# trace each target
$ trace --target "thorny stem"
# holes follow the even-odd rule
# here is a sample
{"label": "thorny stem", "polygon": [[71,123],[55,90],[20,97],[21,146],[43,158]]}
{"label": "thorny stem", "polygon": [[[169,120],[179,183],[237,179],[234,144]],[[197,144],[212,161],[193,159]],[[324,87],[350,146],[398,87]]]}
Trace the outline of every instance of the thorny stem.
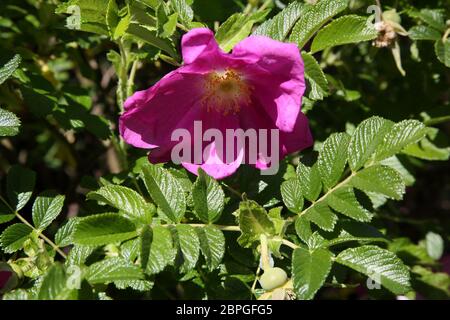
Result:
{"label": "thorny stem", "polygon": [[38,236],[46,242],[57,252],[65,259],[67,259],[67,255],[51,240],[43,234],[31,224],[22,216],[17,211],[13,209],[5,199],[0,195],[0,200],[5,203],[18,219],[23,223],[37,232]]}

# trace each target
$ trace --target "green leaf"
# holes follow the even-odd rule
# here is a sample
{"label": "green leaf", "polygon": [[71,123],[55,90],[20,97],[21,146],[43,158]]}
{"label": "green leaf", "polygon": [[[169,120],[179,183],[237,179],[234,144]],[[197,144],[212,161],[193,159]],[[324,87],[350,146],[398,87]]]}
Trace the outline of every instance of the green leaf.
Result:
{"label": "green leaf", "polygon": [[298,179],[291,179],[283,182],[280,189],[283,201],[286,206],[290,211],[294,213],[298,213],[302,210],[304,202],[300,183]]}
{"label": "green leaf", "polygon": [[331,269],[333,256],[331,252],[325,249],[318,249],[311,251],[303,248],[299,248],[294,250],[292,258],[292,272],[294,289],[298,299],[309,300],[313,298],[315,294],[321,287],[325,281]]}
{"label": "green leaf", "polygon": [[64,247],[69,245],[72,244],[73,240],[73,234],[75,227],[76,223],[77,223],[79,218],[70,218],[63,226],[59,228],[55,235],[55,244],[56,244],[60,247]]}
{"label": "green leaf", "polygon": [[223,51],[228,52],[239,42],[245,38],[249,35],[254,24],[262,19],[267,15],[268,11],[261,11],[263,12],[258,12],[248,15],[240,13],[236,13],[231,16],[221,25],[217,31],[215,36],[216,40],[219,44]]}
{"label": "green leaf", "polygon": [[361,205],[356,198],[356,197],[352,188],[347,186],[345,186],[337,189],[329,194],[326,199],[327,202],[330,207],[338,212],[356,220],[364,222],[369,222],[372,218],[372,214]]}
{"label": "green leaf", "polygon": [[6,253],[11,253],[15,252],[23,247],[24,242],[28,239],[33,230],[32,228],[24,224],[20,223],[17,223],[10,226],[4,230],[0,237],[0,244],[3,248]]}
{"label": "green leaf", "polygon": [[435,260],[439,260],[442,256],[444,251],[444,243],[443,239],[440,235],[433,232],[428,232],[425,239],[426,249],[428,254],[431,258]]}
{"label": "green leaf", "polygon": [[145,272],[149,274],[156,274],[160,272],[168,265],[173,263],[176,253],[173,246],[173,241],[171,233],[169,229],[161,226],[156,226],[152,228],[152,241],[150,247],[148,262]]}
{"label": "green leaf", "polygon": [[72,296],[75,291],[72,289],[68,288],[67,283],[68,278],[66,274],[62,265],[58,263],[56,263],[51,266],[43,278],[42,282],[39,289],[38,296],[38,300],[66,300],[74,296]]}
{"label": "green leaf", "polygon": [[[153,232],[149,226],[144,226],[140,234],[139,240],[140,244],[140,261],[141,267],[144,271],[148,265],[148,261],[150,253],[150,249],[153,236]],[[127,259],[130,260],[134,260],[132,259]],[[131,254],[130,257],[128,258],[131,258]],[[124,251],[123,248],[122,251]]]}
{"label": "green leaf", "polygon": [[195,229],[199,238],[200,242],[200,247],[202,254],[205,258],[206,264],[209,270],[212,271],[217,268],[221,261],[224,255],[225,251],[225,238],[222,231],[211,225],[207,225],[204,227],[200,227]]}
{"label": "green leaf", "polygon": [[178,238],[178,242],[182,255],[183,259],[183,263],[181,267],[184,272],[188,272],[194,268],[198,260],[200,252],[200,241],[195,228],[189,225],[183,224],[178,224],[176,228]]}
{"label": "green leaf", "polygon": [[255,241],[259,241],[261,234],[273,235],[275,232],[275,227],[273,223],[267,214],[266,210],[254,201],[250,200],[245,200],[240,203],[239,208],[239,223],[240,229],[242,233],[238,240],[240,244],[244,246],[248,246]]}
{"label": "green leaf", "polygon": [[302,9],[304,5],[299,1],[292,1],[286,8],[271,19],[266,21],[257,28],[253,33],[255,35],[261,35],[266,36],[279,41],[283,41],[289,34],[303,12]]}
{"label": "green leaf", "polygon": [[[56,8],[56,13],[63,14],[71,14],[72,16],[67,18],[67,23],[73,19],[78,19],[79,17],[73,15],[76,13],[69,9],[76,5],[79,10],[81,21],[80,27],[82,31],[90,32],[108,36],[109,34],[108,28],[106,22],[106,12],[107,14],[109,0],[71,0],[61,4]],[[73,29],[72,24],[67,26]]]}
{"label": "green leaf", "polygon": [[74,265],[79,266],[83,265],[89,256],[95,251],[96,247],[97,246],[81,245],[74,245],[71,249],[67,258],[66,263],[67,266],[72,266]]}
{"label": "green leaf", "polygon": [[18,211],[24,207],[31,197],[34,187],[36,178],[36,174],[32,170],[22,167],[18,165],[14,165],[9,169],[7,176],[7,194],[12,208]]}
{"label": "green leaf", "polygon": [[410,275],[408,269],[398,257],[393,253],[387,250],[372,245],[368,245],[355,248],[351,248],[343,251],[336,257],[336,262],[340,263],[368,276],[374,280],[380,282],[380,284],[397,295],[404,294],[410,290]]}
{"label": "green leaf", "polygon": [[304,217],[308,220],[314,223],[322,229],[326,231],[332,231],[337,221],[337,217],[328,206],[324,201],[320,201],[309,207],[304,213]]}
{"label": "green leaf", "polygon": [[302,57],[304,62],[305,74],[306,79],[309,81],[311,88],[310,98],[313,100],[322,100],[324,96],[327,96],[328,92],[328,82],[320,66],[316,60],[311,54],[302,51]]}
{"label": "green leaf", "polygon": [[86,273],[86,278],[89,283],[94,284],[104,284],[116,281],[133,280],[139,280],[143,278],[143,274],[139,267],[124,259],[119,257],[115,257],[113,258],[109,258],[95,263],[89,266]]}
{"label": "green leaf", "polygon": [[105,186],[94,192],[88,193],[87,198],[103,202],[126,213],[129,218],[138,220],[139,222],[150,224],[152,217],[152,208],[139,193],[129,188],[122,186],[111,184]]}
{"label": "green leaf", "polygon": [[309,221],[303,216],[298,216],[295,220],[295,229],[298,236],[303,242],[308,243],[309,240],[312,235],[312,231],[310,221]]}
{"label": "green leaf", "polygon": [[354,15],[346,15],[335,20],[319,31],[316,37],[315,37],[311,46],[311,53],[315,53],[324,49],[340,45],[354,43],[371,40],[377,38],[377,32],[372,24],[368,23],[368,18]]}
{"label": "green leaf", "polygon": [[142,173],[145,185],[151,197],[165,216],[171,221],[175,223],[179,223],[184,215],[186,208],[186,199],[182,188],[178,181],[165,169],[159,166],[147,164],[142,167]]}
{"label": "green leaf", "polygon": [[75,227],[75,230],[73,236],[73,241],[78,244],[85,245],[103,245],[111,243],[120,242],[137,236],[135,225],[128,219],[115,213],[105,213],[86,217],[79,219]]}
{"label": "green leaf", "polygon": [[208,175],[201,169],[199,168],[198,177],[192,188],[192,196],[194,203],[194,210],[199,219],[206,223],[212,223],[219,219],[224,207],[225,195],[218,182]]}
{"label": "green leaf", "polygon": [[441,40],[436,41],[435,46],[435,52],[437,57],[445,66],[450,68],[450,39],[446,39],[445,43]]}
{"label": "green leaf", "polygon": [[175,12],[177,12],[181,22],[186,26],[189,27],[190,23],[193,19],[194,14],[192,8],[188,5],[186,0],[172,0],[171,3],[173,7]]}
{"label": "green leaf", "polygon": [[433,28],[423,25],[419,25],[411,28],[408,32],[409,37],[413,40],[429,40],[436,41],[441,39],[442,37],[441,33]]}
{"label": "green leaf", "polygon": [[176,25],[178,21],[178,13],[174,13],[169,16],[169,10],[164,2],[160,2],[156,10],[157,24],[157,35],[163,38],[167,38],[173,35],[176,30]]}
{"label": "green leaf", "polygon": [[383,165],[376,165],[364,169],[352,177],[349,183],[356,188],[365,192],[373,192],[382,194],[390,198],[398,200],[402,199],[405,189],[405,185],[403,180],[399,173],[393,168]]}
{"label": "green leaf", "polygon": [[444,148],[440,148],[435,145],[428,139],[424,138],[417,143],[409,145],[402,150],[402,153],[418,158],[426,160],[436,160],[445,161],[449,159],[450,155],[450,148],[448,147]]}
{"label": "green leaf", "polygon": [[377,150],[375,159],[379,161],[383,159],[388,158],[400,152],[407,146],[410,144],[415,143],[421,139],[425,136],[427,132],[427,128],[420,122],[416,120],[405,120],[398,123],[394,124],[386,135],[384,136],[383,143],[379,145]]}
{"label": "green leaf", "polygon": [[0,224],[6,223],[9,222],[15,218],[15,215],[13,214],[0,214]]}
{"label": "green leaf", "polygon": [[293,30],[289,39],[290,42],[295,42],[299,48],[303,48],[304,46],[321,27],[333,17],[348,7],[348,0],[323,0],[313,5],[311,4],[306,4],[300,17]]}
{"label": "green leaf", "polygon": [[19,66],[21,62],[21,57],[19,54],[15,54],[13,58],[6,63],[1,69],[0,67],[0,85],[4,83],[13,73]]}
{"label": "green leaf", "polygon": [[147,43],[164,51],[169,54],[172,58],[178,59],[178,55],[175,50],[172,42],[168,39],[164,39],[157,36],[157,31],[145,27],[135,23],[130,23],[126,31],[126,33],[139,39]]}
{"label": "green leaf", "polygon": [[13,113],[6,110],[4,110],[0,108],[0,137],[5,136],[14,136],[18,134],[21,123],[19,118]]}
{"label": "green leaf", "polygon": [[107,8],[106,13],[106,22],[109,33],[112,39],[114,32],[116,28],[120,18],[119,15],[118,8],[117,4],[115,0],[108,0]]}
{"label": "green leaf", "polygon": [[43,230],[50,225],[53,220],[59,215],[62,209],[64,204],[65,196],[61,195],[57,195],[53,192],[49,191],[43,191],[36,199],[33,205],[32,212],[32,217],[34,226],[39,230]]}
{"label": "green leaf", "polygon": [[336,133],[329,136],[325,141],[319,155],[317,163],[318,165],[318,169],[325,187],[329,189],[335,185],[338,182],[342,175],[347,161],[348,146],[350,141],[350,136],[345,133]]}
{"label": "green leaf", "polygon": [[368,161],[382,141],[387,132],[393,127],[393,123],[380,117],[372,117],[365,120],[359,124],[352,135],[348,150],[348,159],[350,167],[353,171],[356,171],[362,167]]}
{"label": "green leaf", "polygon": [[419,11],[412,11],[408,13],[413,17],[418,18],[426,23],[430,26],[442,32],[444,32],[446,27],[445,22],[445,18],[444,11],[440,9],[423,9]]}
{"label": "green leaf", "polygon": [[322,184],[320,174],[317,165],[310,167],[306,166],[299,162],[296,172],[301,186],[302,193],[306,199],[312,202],[312,201],[316,201],[322,190]]}

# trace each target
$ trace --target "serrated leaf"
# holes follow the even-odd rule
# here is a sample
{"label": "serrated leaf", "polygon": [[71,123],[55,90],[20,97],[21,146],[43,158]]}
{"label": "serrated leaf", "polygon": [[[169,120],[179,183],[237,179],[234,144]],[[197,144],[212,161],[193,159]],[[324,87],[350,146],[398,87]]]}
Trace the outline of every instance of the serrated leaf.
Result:
{"label": "serrated leaf", "polygon": [[441,33],[433,28],[423,25],[419,25],[411,28],[408,32],[408,36],[413,40],[430,40],[435,41],[440,40],[442,36]]}
{"label": "serrated leaf", "polygon": [[204,227],[200,227],[195,229],[199,238],[200,242],[200,247],[202,254],[205,258],[206,264],[209,270],[212,271],[217,268],[221,261],[224,255],[225,251],[225,238],[222,231],[211,225],[207,225]]}
{"label": "serrated leaf", "polygon": [[130,239],[136,236],[137,234],[135,225],[128,219],[115,213],[105,213],[86,217],[79,219],[75,227],[75,230],[73,234],[73,240],[76,244],[87,245],[103,245],[111,243],[119,242]]}
{"label": "serrated leaf", "polygon": [[319,31],[316,37],[315,37],[311,46],[311,53],[315,53],[324,49],[340,45],[361,42],[375,39],[377,36],[377,32],[372,24],[368,22],[368,18],[354,15],[346,15],[335,20]]}
{"label": "serrated leaf", "polygon": [[302,211],[304,201],[302,195],[300,182],[296,179],[291,179],[283,182],[280,189],[283,200],[284,203],[289,210],[294,213],[298,213]]}
{"label": "serrated leaf", "polygon": [[298,21],[293,28],[289,41],[297,44],[299,48],[303,48],[304,46],[321,27],[333,17],[348,7],[348,0],[323,0],[315,4],[306,4]]}
{"label": "serrated leaf", "polygon": [[408,13],[413,17],[418,18],[426,23],[430,26],[442,32],[446,31],[445,30],[445,18],[444,11],[440,9],[423,9],[419,11],[412,11]]}
{"label": "serrated leaf", "polygon": [[188,272],[194,268],[198,260],[200,252],[200,241],[197,234],[195,228],[189,225],[184,224],[180,224],[176,226],[178,242],[183,258],[183,262],[181,267],[184,272]]}
{"label": "serrated leaf", "polygon": [[152,228],[152,243],[151,243],[147,267],[145,272],[149,274],[155,274],[161,272],[167,265],[172,264],[175,257],[175,251],[173,245],[173,241],[171,233],[169,229],[161,226],[156,226]]}
{"label": "serrated leaf", "polygon": [[111,184],[92,192],[88,193],[87,198],[103,202],[126,213],[129,218],[138,220],[139,222],[150,224],[152,217],[152,211],[150,206],[140,194],[129,188],[122,186]]}
{"label": "serrated leaf", "polygon": [[425,136],[427,132],[427,128],[420,122],[416,120],[405,120],[398,123],[394,124],[384,137],[382,145],[381,143],[377,150],[375,159],[379,161],[383,159],[388,158],[400,152],[407,146],[410,144],[415,143],[421,139]]}
{"label": "serrated leaf", "polygon": [[236,13],[231,16],[220,26],[215,35],[216,40],[224,52],[228,52],[239,42],[245,38],[249,35],[254,24],[264,18],[268,11],[264,11],[262,12],[256,12],[249,15],[240,13]]}
{"label": "serrated leaf", "polygon": [[71,249],[67,258],[66,263],[67,266],[79,266],[83,265],[89,256],[94,252],[97,247],[96,246],[84,245],[74,245]]}
{"label": "serrated leaf", "polygon": [[55,244],[59,246],[60,247],[64,247],[69,245],[72,244],[73,240],[72,238],[76,223],[77,223],[78,219],[79,218],[71,218],[61,227],[58,230],[55,235]]}
{"label": "serrated leaf", "polygon": [[255,35],[259,35],[266,36],[279,41],[283,41],[289,34],[301,15],[304,4],[298,1],[295,1],[290,3],[287,7],[271,19],[266,21],[257,28],[253,33]]}
{"label": "serrated leaf", "polygon": [[158,37],[156,30],[152,30],[136,23],[130,23],[127,28],[126,33],[143,41],[151,45],[164,51],[169,54],[172,58],[178,59],[178,55],[175,50],[173,44],[170,39],[165,39]]}
{"label": "serrated leaf", "polygon": [[309,221],[303,216],[298,216],[295,220],[295,229],[298,236],[303,242],[307,243],[312,235],[312,231],[310,221]]}
{"label": "serrated leaf", "polygon": [[330,207],[338,212],[356,220],[364,222],[369,222],[372,218],[372,214],[361,205],[358,201],[354,193],[353,188],[346,186],[337,189],[332,192],[327,196],[326,201]]}
{"label": "serrated leaf", "polygon": [[240,203],[239,208],[239,226],[242,233],[238,240],[240,244],[244,246],[248,246],[255,241],[259,241],[261,234],[273,235],[275,232],[275,227],[273,223],[268,216],[266,210],[254,201],[250,200],[245,200]]}
{"label": "serrated leaf", "polygon": [[15,218],[15,215],[13,214],[0,214],[0,224],[6,223],[9,222]]}
{"label": "serrated leaf", "polygon": [[171,3],[174,9],[174,11],[178,13],[181,22],[187,26],[189,26],[191,21],[193,20],[193,18],[194,14],[192,9],[188,4],[186,0],[172,0]]}
{"label": "serrated leaf", "polygon": [[292,258],[292,272],[294,289],[298,299],[305,300],[309,300],[313,298],[316,293],[321,287],[325,281],[331,269],[333,256],[331,252],[326,249],[306,250],[308,249],[299,248],[294,250]]}
{"label": "serrated leaf", "polygon": [[349,183],[356,188],[365,192],[372,192],[379,193],[393,199],[399,200],[402,199],[405,189],[405,185],[403,180],[399,173],[393,168],[383,165],[376,165],[364,169],[352,177]]}
{"label": "serrated leaf", "polygon": [[336,258],[336,262],[340,263],[368,276],[374,280],[380,282],[380,284],[397,295],[404,294],[410,290],[410,275],[408,269],[398,257],[394,253],[376,246],[369,245],[361,247],[352,248],[342,251]]}
{"label": "serrated leaf", "polygon": [[178,181],[166,170],[164,168],[151,164],[147,164],[142,167],[142,173],[145,185],[150,195],[159,208],[169,220],[175,223],[179,223],[184,215],[186,208],[186,199],[182,188]]}
{"label": "serrated leaf", "polygon": [[347,161],[348,147],[350,140],[350,136],[346,133],[336,133],[329,136],[324,142],[317,161],[318,169],[325,187],[329,189],[335,185],[338,182],[342,175]]}
{"label": "serrated leaf", "polygon": [[119,280],[114,282],[115,286],[119,289],[122,289],[131,288],[135,290],[143,292],[148,291],[150,291],[153,287],[154,283],[150,281],[146,280]]}
{"label": "serrated leaf", "polygon": [[[21,62],[21,56],[17,53],[12,59],[7,62],[4,66],[0,68],[0,85],[6,81],[14,72],[19,66]],[[0,115],[0,119],[2,118]],[[1,128],[1,123],[0,126]]]}
{"label": "serrated leaf", "polygon": [[36,177],[35,172],[29,169],[22,167],[18,165],[14,165],[9,169],[7,176],[7,192],[8,198],[13,209],[18,211],[24,207],[31,197],[34,188]]}
{"label": "serrated leaf", "polygon": [[201,169],[199,169],[198,177],[192,188],[192,196],[194,204],[194,210],[199,219],[206,223],[212,223],[219,219],[224,207],[225,195],[218,182],[208,175]]}
{"label": "serrated leaf", "polygon": [[42,300],[65,300],[71,298],[75,290],[69,288],[67,285],[67,276],[62,265],[58,263],[56,263],[51,266],[45,275],[40,286],[37,299]]}
{"label": "serrated leaf", "polygon": [[450,39],[446,39],[446,41],[445,42],[441,40],[436,41],[435,46],[435,52],[437,57],[445,66],[450,68]]}
{"label": "serrated leaf", "polygon": [[5,136],[14,136],[18,134],[21,123],[18,117],[13,113],[6,110],[0,108],[0,137]]}
{"label": "serrated leaf", "polygon": [[302,193],[307,200],[312,201],[316,201],[322,190],[322,184],[320,174],[317,165],[310,167],[306,166],[299,162],[296,172],[301,186]]}
{"label": "serrated leaf", "polygon": [[32,212],[32,217],[34,226],[39,230],[43,230],[50,225],[55,218],[59,215],[62,209],[64,204],[65,196],[61,195],[57,195],[53,192],[49,191],[45,191],[38,196],[35,201],[33,205]]}
{"label": "serrated leaf", "polygon": [[414,184],[415,180],[414,176],[406,169],[396,156],[395,156],[388,158],[381,161],[380,164],[388,166],[396,170],[401,176],[406,186],[410,186]]}
{"label": "serrated leaf", "polygon": [[11,253],[15,252],[23,247],[24,242],[28,239],[33,230],[32,228],[24,224],[20,223],[17,223],[10,226],[4,230],[0,237],[0,243],[2,247],[6,253]]}
{"label": "serrated leaf", "polygon": [[304,217],[318,226],[322,229],[326,231],[332,231],[337,221],[337,216],[328,206],[324,201],[320,201],[309,207],[304,213]]}
{"label": "serrated leaf", "polygon": [[386,134],[393,126],[393,122],[379,117],[372,117],[365,120],[359,124],[352,135],[349,146],[348,157],[350,168],[355,171],[361,168],[373,154],[382,141]]}
{"label": "serrated leaf", "polygon": [[402,150],[402,153],[418,158],[426,160],[436,160],[445,161],[449,159],[450,155],[450,148],[448,147],[444,148],[440,148],[435,145],[428,139],[424,138],[417,143],[409,145]]}
{"label": "serrated leaf", "polygon": [[89,283],[94,284],[104,284],[116,281],[133,280],[139,280],[143,278],[143,274],[139,267],[122,258],[119,257],[109,258],[95,263],[89,266],[86,273],[86,278]]}
{"label": "serrated leaf", "polygon": [[328,82],[320,66],[316,60],[311,54],[302,51],[302,56],[304,63],[305,77],[309,82],[311,87],[310,98],[313,100],[322,100],[324,96],[328,96]]}

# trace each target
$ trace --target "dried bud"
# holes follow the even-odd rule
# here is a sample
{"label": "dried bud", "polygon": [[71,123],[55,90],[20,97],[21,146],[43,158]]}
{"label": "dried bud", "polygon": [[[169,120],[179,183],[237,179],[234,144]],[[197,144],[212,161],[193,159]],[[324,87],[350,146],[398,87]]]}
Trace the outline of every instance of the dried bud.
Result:
{"label": "dried bud", "polygon": [[395,40],[397,36],[394,28],[390,23],[383,21],[375,23],[375,28],[378,32],[378,37],[374,40],[373,45],[380,48],[384,47],[388,47],[392,45]]}

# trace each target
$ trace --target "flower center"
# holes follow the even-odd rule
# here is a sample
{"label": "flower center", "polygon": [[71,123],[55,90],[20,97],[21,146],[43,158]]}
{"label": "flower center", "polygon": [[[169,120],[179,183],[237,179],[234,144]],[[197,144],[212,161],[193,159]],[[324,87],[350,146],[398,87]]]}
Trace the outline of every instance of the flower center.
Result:
{"label": "flower center", "polygon": [[215,71],[207,75],[204,83],[205,94],[202,100],[202,104],[207,108],[208,112],[214,110],[227,115],[231,113],[235,114],[240,111],[241,106],[249,104],[251,100],[251,86],[246,83],[244,79],[233,69],[227,69],[223,71]]}

